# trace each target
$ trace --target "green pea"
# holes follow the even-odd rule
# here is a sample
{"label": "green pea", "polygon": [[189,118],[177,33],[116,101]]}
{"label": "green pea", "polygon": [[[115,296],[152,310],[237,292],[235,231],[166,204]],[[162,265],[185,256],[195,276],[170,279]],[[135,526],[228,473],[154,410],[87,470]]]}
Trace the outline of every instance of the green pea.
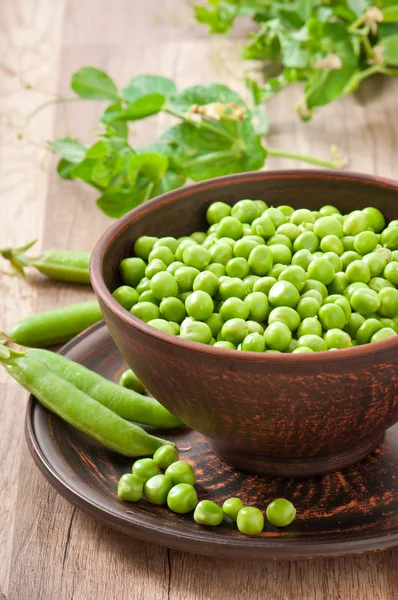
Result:
{"label": "green pea", "polygon": [[326,344],[328,349],[338,349],[349,348],[351,345],[351,339],[349,334],[339,329],[329,329],[324,335],[324,340]]}
{"label": "green pea", "polygon": [[136,502],[140,500],[142,496],[144,483],[142,479],[135,475],[127,473],[122,476],[119,481],[118,486],[117,492],[118,496],[121,500],[132,502]]}
{"label": "green pea", "polygon": [[286,218],[285,216],[278,208],[270,207],[264,211],[263,216],[266,216],[270,218],[274,224],[275,228],[279,227],[281,225],[286,222]]}
{"label": "green pea", "polygon": [[318,250],[320,242],[318,236],[314,232],[310,231],[305,231],[299,235],[296,239],[293,244],[294,251],[297,252],[304,249],[312,253]]}
{"label": "green pea", "polygon": [[286,236],[292,243],[299,236],[301,232],[297,225],[295,225],[292,223],[285,223],[278,227],[276,234],[280,234]]}
{"label": "green pea", "polygon": [[284,351],[287,353],[293,353],[297,346],[297,340],[294,338],[292,338],[286,350]]}
{"label": "green pea", "polygon": [[136,290],[140,295],[144,292],[150,290],[150,280],[146,277],[144,277],[137,286],[136,289]]}
{"label": "green pea", "polygon": [[167,266],[171,264],[175,259],[174,253],[166,246],[162,246],[155,248],[150,252],[148,259],[149,263],[153,260],[158,259],[162,261]]}
{"label": "green pea", "polygon": [[299,293],[296,287],[291,283],[287,281],[278,281],[270,290],[268,299],[270,304],[274,307],[283,306],[287,306],[292,308],[296,307],[300,299]]}
{"label": "green pea", "polygon": [[374,290],[378,293],[382,288],[388,287],[393,288],[394,286],[391,282],[386,279],[379,277],[375,277],[370,280],[368,285],[370,289]]}
{"label": "green pea", "polygon": [[302,222],[298,227],[302,233],[307,232],[314,232],[314,224],[312,223],[306,222]]}
{"label": "green pea", "polygon": [[264,527],[264,517],[262,513],[258,508],[252,507],[244,507],[238,512],[236,522],[237,522],[237,526],[240,532],[246,535],[255,535],[260,534]]}
{"label": "green pea", "polygon": [[231,519],[236,522],[239,511],[244,507],[243,501],[236,497],[232,497],[224,501],[222,508],[223,512]]}
{"label": "green pea", "polygon": [[293,351],[294,354],[299,353],[311,353],[315,352],[310,348],[305,346],[299,346],[301,347],[296,347]]}
{"label": "green pea", "polygon": [[226,266],[226,272],[228,276],[233,277],[237,277],[242,279],[248,275],[250,268],[247,260],[242,257],[235,257],[228,262]]}
{"label": "green pea", "polygon": [[193,469],[191,465],[185,461],[179,460],[174,462],[166,469],[165,473],[170,479],[174,485],[181,483],[189,484],[193,486],[195,483],[195,474]]}
{"label": "green pea", "polygon": [[348,278],[349,283],[358,282],[368,283],[371,277],[369,268],[367,264],[359,260],[355,260],[349,264],[346,270],[347,280]]}
{"label": "green pea", "polygon": [[262,200],[254,200],[255,203],[258,209],[260,215],[266,210],[268,209],[268,204]]}
{"label": "green pea", "polygon": [[273,266],[269,272],[269,276],[274,278],[277,279],[278,279],[283,270],[287,267],[286,266],[285,264],[278,264],[278,263],[274,265]]}
{"label": "green pea", "polygon": [[186,248],[190,246],[194,246],[198,244],[191,238],[189,238],[180,242],[175,254],[175,260],[178,261],[182,261],[183,259],[183,254]]}
{"label": "green pea", "polygon": [[268,276],[259,278],[254,284],[253,287],[253,292],[261,292],[268,296],[269,292],[272,287],[277,281],[275,278]]}
{"label": "green pea", "polygon": [[351,263],[362,259],[362,256],[356,252],[352,251],[347,251],[342,254],[340,258],[341,258],[342,262],[343,270],[346,270]]}
{"label": "green pea", "polygon": [[139,294],[134,288],[124,285],[119,287],[113,292],[113,296],[126,310],[130,310],[134,304],[136,304],[139,300]]}
{"label": "green pea", "polygon": [[211,262],[211,256],[210,251],[202,246],[198,245],[192,245],[185,248],[183,254],[183,261],[186,266],[192,267],[197,269],[200,271],[204,270]]}
{"label": "green pea", "polygon": [[225,322],[221,330],[221,333],[225,341],[232,342],[235,346],[242,342],[244,338],[248,335],[249,331],[246,321],[240,318],[233,318]]}
{"label": "green pea", "polygon": [[397,335],[394,329],[388,327],[384,327],[372,335],[371,339],[371,343],[381,341],[387,339],[388,339]]}
{"label": "green pea", "polygon": [[335,206],[331,205],[325,205],[321,207],[319,211],[322,216],[327,216],[338,215],[342,214],[340,212]]}
{"label": "green pea", "polygon": [[145,261],[147,261],[150,253],[153,248],[155,243],[158,239],[157,237],[147,236],[140,236],[136,241],[134,247],[134,251],[135,255]]}
{"label": "green pea", "polygon": [[323,303],[324,298],[323,295],[316,289],[311,289],[302,294],[301,299],[311,298],[316,300],[320,307]]}
{"label": "green pea", "polygon": [[167,237],[159,238],[155,243],[153,247],[155,248],[162,247],[167,247],[171,250],[173,254],[175,253],[178,247],[179,243],[174,237],[169,236]]}
{"label": "green pea", "polygon": [[153,455],[153,459],[159,468],[163,469],[167,469],[170,465],[178,461],[179,458],[177,449],[173,446],[169,445],[164,445],[157,449]]}
{"label": "green pea", "polygon": [[324,252],[332,252],[339,256],[344,252],[344,247],[343,243],[341,239],[335,235],[328,235],[323,237],[320,244],[321,250]]}
{"label": "green pea", "polygon": [[236,350],[236,346],[230,342],[224,341],[218,341],[214,344],[214,348],[215,347],[232,350]]}
{"label": "green pea", "polygon": [[343,238],[343,227],[341,223],[335,218],[331,216],[323,216],[314,222],[314,231],[317,236],[322,239],[328,236],[335,236],[338,238]]}
{"label": "green pea", "polygon": [[299,338],[305,335],[314,335],[321,336],[322,332],[322,326],[319,321],[317,316],[313,317],[308,317],[303,320],[298,327],[297,334]]}
{"label": "green pea", "polygon": [[241,258],[248,259],[252,250],[259,245],[258,242],[255,241],[246,237],[241,239],[236,242],[233,249],[233,253],[235,257]]}
{"label": "green pea", "polygon": [[212,272],[218,279],[223,276],[225,275],[225,267],[223,264],[217,263],[211,263],[206,269],[206,271]]}
{"label": "green pea", "polygon": [[203,244],[203,242],[207,239],[207,235],[206,232],[197,231],[197,232],[192,233],[190,237],[199,244]]}
{"label": "green pea", "polygon": [[364,256],[362,260],[369,268],[371,278],[379,276],[382,274],[387,264],[385,258],[379,253],[375,252],[371,252]]}
{"label": "green pea", "polygon": [[213,245],[210,249],[210,253],[212,262],[221,264],[226,265],[228,261],[232,259],[233,255],[233,251],[232,247],[228,244],[224,242],[219,241],[219,242]]}
{"label": "green pea", "polygon": [[175,271],[179,268],[185,266],[183,265],[185,264],[180,261],[175,261],[169,265],[166,269],[166,271],[172,275],[174,275]]}
{"label": "green pea", "polygon": [[183,302],[179,299],[174,297],[165,297],[161,302],[159,306],[160,314],[162,317],[168,321],[172,321],[180,324],[184,319],[187,315],[185,306]]}
{"label": "green pea", "polygon": [[184,266],[186,267],[181,267],[176,270],[174,274],[174,278],[178,285],[180,292],[185,292],[192,291],[194,281],[200,271],[194,267]]}
{"label": "green pea", "polygon": [[[220,314],[224,322],[234,318],[237,318],[245,320],[249,317],[249,307],[246,302],[247,297],[244,301],[238,298],[231,297],[226,300],[223,304],[220,309]],[[267,303],[268,306],[268,300]]]}
{"label": "green pea", "polygon": [[254,285],[260,278],[260,277],[256,275],[247,275],[243,280],[246,286],[246,288],[249,293],[254,291],[253,290]]}
{"label": "green pea", "polygon": [[349,285],[348,279],[346,273],[340,271],[335,273],[335,276],[333,280],[329,285],[329,289],[330,293],[335,294],[343,294],[344,291]]}
{"label": "green pea", "polygon": [[362,212],[367,216],[368,220],[368,224],[376,233],[380,233],[384,229],[385,225],[385,220],[383,214],[377,209],[373,207],[365,207]]}
{"label": "green pea", "polygon": [[351,294],[350,299],[350,303],[354,311],[360,314],[365,317],[375,312],[377,312],[381,305],[381,301],[378,294],[374,291],[370,289],[357,289]]}
{"label": "green pea", "polygon": [[301,249],[301,250],[296,251],[292,258],[292,265],[296,265],[302,267],[306,272],[313,257],[311,252],[309,250],[305,249]]}
{"label": "green pea", "polygon": [[288,205],[281,205],[277,207],[282,213],[286,217],[290,217],[294,212],[294,208]]}
{"label": "green pea", "polygon": [[228,216],[223,218],[220,222],[216,232],[216,235],[218,239],[225,237],[228,237],[234,240],[238,240],[242,237],[243,227],[241,222],[237,219],[231,216],[232,217]]}
{"label": "green pea", "polygon": [[181,324],[180,335],[181,338],[196,342],[207,344],[210,344],[212,337],[212,333],[210,327],[205,323],[198,321],[196,322],[190,322],[185,325]]}
{"label": "green pea", "polygon": [[264,333],[264,339],[266,344],[268,348],[281,351],[285,350],[288,346],[292,338],[291,332],[288,326],[281,322],[277,321],[267,327]]}
{"label": "green pea", "polygon": [[[155,259],[148,263],[148,264],[145,270],[145,276],[150,280],[157,274],[161,272],[165,272],[167,270],[167,266],[162,260],[158,259]],[[139,285],[138,284],[137,289],[138,290],[139,289]],[[143,290],[146,291],[148,290]]]}
{"label": "green pea", "polygon": [[369,223],[367,215],[363,211],[357,210],[351,213],[345,217],[343,225],[343,229],[344,235],[348,235],[355,236],[362,232],[367,230]]}
{"label": "green pea", "polygon": [[379,310],[380,315],[384,317],[393,318],[398,315],[398,290],[394,288],[385,287],[379,291],[379,297],[381,302]]}
{"label": "green pea", "polygon": [[356,235],[354,239],[354,247],[355,251],[362,255],[368,254],[375,249],[378,242],[376,234],[370,231],[364,231]]}
{"label": "green pea", "polygon": [[174,277],[169,273],[163,271],[154,275],[151,280],[151,291],[157,299],[161,300],[166,297],[177,297],[179,292],[178,284]]}
{"label": "green pea", "polygon": [[153,504],[158,505],[163,505],[167,503],[167,498],[169,493],[173,486],[172,482],[167,476],[162,474],[158,474],[150,478],[145,484],[144,489],[144,493],[147,500]]}
{"label": "green pea", "polygon": [[196,507],[193,515],[195,522],[201,525],[212,526],[217,526],[223,521],[224,515],[223,510],[218,505],[211,501],[207,500],[203,500],[198,503]]}
{"label": "green pea", "polygon": [[158,468],[156,463],[153,459],[149,458],[144,458],[136,461],[133,465],[132,470],[133,474],[141,479],[144,483],[154,476],[158,474]]}
{"label": "green pea", "polygon": [[398,226],[392,227],[390,226],[382,232],[380,240],[381,244],[386,248],[390,250],[398,250]]}
{"label": "green pea", "polygon": [[346,316],[342,308],[336,304],[324,304],[320,309],[318,313],[319,319],[321,322],[322,326],[325,330],[334,329],[343,329],[346,323]]}
{"label": "green pea", "polygon": [[241,316],[241,318],[247,319],[248,318],[251,320],[256,321],[260,323],[265,320],[268,315],[269,311],[269,305],[267,296],[261,292],[253,292],[248,294],[244,300],[244,303],[249,311],[246,317]]}
{"label": "green pea", "polygon": [[148,322],[154,319],[158,319],[160,316],[160,312],[158,306],[149,302],[139,302],[133,306],[130,311],[136,317],[145,322]]}
{"label": "green pea", "polygon": [[249,320],[246,321],[249,330],[249,334],[252,333],[258,333],[263,334],[264,332],[264,327],[259,323],[255,321]]}
{"label": "green pea", "polygon": [[213,337],[216,337],[221,330],[222,326],[224,323],[224,321],[220,313],[213,313],[205,322],[209,327],[212,333]]}
{"label": "green pea", "polygon": [[[292,253],[288,247],[282,244],[275,244],[268,247],[271,253],[272,259],[273,264],[279,264],[290,265],[292,257]],[[263,272],[259,273],[258,272],[255,274],[262,275],[267,274]],[[262,246],[258,247],[262,249]]]}
{"label": "green pea", "polygon": [[269,522],[273,525],[279,527],[285,527],[289,525],[294,521],[296,514],[296,510],[294,506],[291,502],[286,499],[279,498],[272,501],[268,506],[266,510],[266,515]]}
{"label": "green pea", "polygon": [[[314,317],[318,314],[319,309],[321,306],[320,302],[314,298],[306,297],[307,298],[302,298],[297,306],[296,310],[299,316],[299,319],[303,319],[307,318]],[[272,317],[270,313],[269,318]]]}
{"label": "green pea", "polygon": [[322,256],[325,258],[332,264],[336,274],[336,272],[341,272],[342,268],[342,262],[339,256],[333,252],[327,252]]}
{"label": "green pea", "polygon": [[122,374],[119,380],[119,384],[124,387],[135,391],[141,394],[145,391],[145,387],[135,374],[131,369],[126,369]]}
{"label": "green pea", "polygon": [[174,512],[180,514],[186,514],[193,511],[198,503],[198,499],[196,491],[192,485],[185,483],[180,483],[172,487],[167,497],[167,506]]}
{"label": "green pea", "polygon": [[206,218],[209,225],[221,222],[220,221],[231,214],[231,207],[227,204],[223,202],[213,202],[208,208],[206,214]]}
{"label": "green pea", "polygon": [[146,265],[144,261],[140,258],[136,257],[126,258],[121,261],[119,269],[120,269],[120,274],[124,284],[129,286],[134,287],[141,281],[145,274]]}
{"label": "green pea", "polygon": [[354,283],[349,284],[345,290],[344,291],[344,296],[349,300],[353,292],[358,289],[368,289],[368,285],[362,282],[352,282]]}
{"label": "green pea", "polygon": [[242,341],[242,351],[260,352],[264,352],[265,348],[265,340],[263,335],[259,333],[249,333]]}
{"label": "green pea", "polygon": [[315,215],[310,210],[306,209],[296,209],[291,215],[290,219],[291,223],[296,224],[294,225],[299,225],[304,222],[311,223],[315,223]]}
{"label": "green pea", "polygon": [[242,299],[246,296],[246,286],[242,280],[238,278],[231,278],[227,277],[220,282],[219,289],[219,295],[222,300],[226,300],[231,297],[234,297]]}
{"label": "green pea", "polygon": [[358,313],[352,313],[348,322],[344,328],[344,332],[345,331],[349,334],[351,338],[356,338],[356,335],[359,328],[365,321],[364,317]]}
{"label": "green pea", "polygon": [[173,336],[173,329],[169,323],[169,322],[163,319],[154,319],[150,321],[147,324],[159,330],[169,334]]}
{"label": "green pea", "polygon": [[380,247],[375,249],[375,252],[382,254],[382,255],[385,259],[387,263],[391,262],[393,259],[393,251],[387,248]]}
{"label": "green pea", "polygon": [[398,286],[398,262],[392,261],[385,266],[383,274],[384,278],[391,282],[394,286]]}
{"label": "green pea", "polygon": [[248,265],[251,269],[252,273],[258,276],[262,276],[267,275],[273,264],[273,255],[270,248],[266,246],[259,245],[251,251],[248,260]]}
{"label": "green pea", "polygon": [[281,306],[273,309],[270,313],[268,319],[269,326],[273,323],[280,322],[285,324],[289,328],[291,332],[295,331],[299,327],[300,321],[300,316],[298,312],[298,306],[297,311],[290,307],[285,306]]}
{"label": "green pea", "polygon": [[243,223],[251,224],[255,219],[259,217],[260,213],[259,209],[255,202],[251,200],[245,199],[237,202],[232,208],[231,213],[232,217],[236,218]]}
{"label": "green pea", "polygon": [[253,234],[260,237],[264,240],[268,239],[275,234],[275,226],[272,220],[268,216],[262,215],[262,216],[254,220],[252,224],[252,230]]}
{"label": "green pea", "polygon": [[299,338],[297,342],[297,348],[303,347],[310,348],[314,352],[326,351],[327,347],[325,341],[319,336],[312,334],[308,334]]}
{"label": "green pea", "polygon": [[382,326],[378,320],[374,318],[368,318],[358,329],[356,335],[356,340],[359,345],[365,344],[369,343],[371,338],[376,332],[382,328]]}
{"label": "green pea", "polygon": [[283,245],[289,248],[291,252],[293,248],[291,240],[286,236],[282,234],[276,234],[270,238],[267,242],[268,247],[269,246],[276,245]]}
{"label": "green pea", "polygon": [[350,251],[354,251],[354,236],[343,236],[342,240],[344,249],[345,252]]}
{"label": "green pea", "polygon": [[319,281],[325,285],[327,285],[331,283],[335,275],[335,271],[333,265],[325,258],[314,258],[308,267],[307,273],[310,280],[311,279]]}
{"label": "green pea", "polygon": [[305,284],[307,280],[307,274],[303,268],[297,265],[293,265],[285,268],[281,273],[279,277],[279,281],[287,281],[294,285],[298,291],[301,291]]}

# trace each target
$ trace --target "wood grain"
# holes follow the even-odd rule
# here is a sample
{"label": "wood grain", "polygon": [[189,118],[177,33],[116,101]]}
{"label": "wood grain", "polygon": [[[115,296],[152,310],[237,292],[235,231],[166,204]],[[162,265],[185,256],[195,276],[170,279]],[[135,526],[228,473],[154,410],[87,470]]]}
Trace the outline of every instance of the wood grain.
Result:
{"label": "wood grain", "polygon": [[[80,184],[60,182],[46,152],[16,139],[18,128],[32,109],[49,96],[21,89],[21,77],[40,89],[67,93],[71,72],[86,63],[107,69],[121,83],[144,71],[173,76],[180,86],[219,79],[241,90],[244,67],[238,60],[239,29],[230,40],[211,38],[193,21],[190,3],[179,0],[34,0],[3,0],[0,7],[1,149],[0,245],[16,245],[39,236],[42,247],[54,247],[90,249],[110,222],[94,207],[95,193]],[[241,563],[202,558],[149,545],[111,531],[76,511],[53,491],[35,467],[22,440],[24,393],[0,372],[0,459],[2,467],[0,482],[0,600],[89,600],[96,598],[144,600],[211,600],[273,598],[277,600],[352,600],[393,600],[396,596],[397,551],[351,558],[303,563]],[[349,157],[349,168],[394,177],[398,143],[397,95],[398,81],[373,80],[355,97],[346,98],[320,112],[309,125],[295,121],[292,107],[299,92],[291,89],[273,101],[268,109],[272,125],[269,146],[327,156],[331,144],[337,144],[343,154]],[[1,327],[30,313],[36,308],[42,310],[90,295],[89,291],[49,284],[39,277],[30,278],[34,285],[2,275],[0,283],[0,321]],[[72,134],[93,139],[91,128],[100,107],[80,102],[72,107],[49,108],[32,122],[25,137],[39,143],[56,135]],[[152,140],[163,126],[162,119],[154,118],[136,128],[138,139]],[[270,159],[269,168],[297,166],[293,161]]]}

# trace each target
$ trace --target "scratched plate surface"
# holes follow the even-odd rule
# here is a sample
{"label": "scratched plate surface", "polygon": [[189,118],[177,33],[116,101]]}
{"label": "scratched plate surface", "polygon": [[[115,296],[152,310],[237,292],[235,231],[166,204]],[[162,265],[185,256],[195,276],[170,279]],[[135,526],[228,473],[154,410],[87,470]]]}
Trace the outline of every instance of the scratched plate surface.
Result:
{"label": "scratched plate surface", "polygon": [[[297,518],[291,526],[281,531],[267,523],[262,535],[250,538],[242,535],[231,522],[225,521],[218,528],[204,528],[194,522],[192,516],[177,515],[165,508],[152,505],[144,500],[132,505],[118,500],[116,492],[117,482],[122,474],[131,470],[132,460],[106,450],[50,413],[31,396],[26,414],[26,436],[34,460],[53,486],[68,500],[95,518],[127,534],[182,550],[227,558],[260,559],[264,558],[291,559],[349,554],[384,549],[398,544],[398,425],[388,430],[384,441],[371,456],[357,465],[342,472],[302,480],[269,478],[241,473],[229,467],[213,454],[200,434],[191,430],[153,431],[176,442],[181,449],[180,456],[194,467],[198,481],[197,488],[200,499],[211,499],[221,504],[227,497],[238,496],[248,505],[255,505],[264,510],[269,502],[276,497],[288,497],[297,508]],[[126,367],[104,324],[100,323],[67,344],[61,352],[116,382]]]}

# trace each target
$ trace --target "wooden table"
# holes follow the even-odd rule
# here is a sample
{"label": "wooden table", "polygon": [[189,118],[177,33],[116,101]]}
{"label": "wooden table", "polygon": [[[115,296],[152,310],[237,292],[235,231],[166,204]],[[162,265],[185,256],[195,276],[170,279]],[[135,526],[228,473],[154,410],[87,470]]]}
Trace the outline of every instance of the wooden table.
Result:
{"label": "wooden table", "polygon": [[[51,100],[53,91],[67,96],[71,72],[84,65],[96,65],[106,70],[121,84],[126,84],[134,74],[149,72],[171,76],[181,86],[220,80],[240,91],[245,65],[239,61],[239,31],[227,39],[209,38],[205,30],[193,22],[191,2],[174,0],[3,0],[0,9],[1,124],[0,245],[16,246],[38,237],[40,247],[90,250],[111,221],[95,207],[95,192],[82,184],[60,181],[55,171],[55,160],[44,148],[45,141],[67,134],[85,138],[91,129],[100,108],[90,103],[50,105],[27,126],[24,141],[16,139],[28,115],[40,102]],[[143,600],[182,599],[252,600],[268,598],[275,600],[394,600],[397,596],[398,554],[396,550],[356,557],[287,563],[266,562],[258,563],[225,561],[185,554],[138,541],[108,529],[72,507],[53,490],[34,465],[26,446],[23,431],[26,393],[1,370],[0,375],[0,600],[89,600],[97,598]],[[291,110],[300,91],[290,89],[271,103],[268,108],[272,126],[269,145],[326,157],[333,143],[349,158],[349,169],[392,177],[397,175],[398,139],[398,81],[373,80],[357,94],[323,110],[310,124],[301,124]],[[52,284],[43,278],[31,276],[28,282],[1,274],[0,283],[0,324],[1,328],[29,314],[90,297],[92,292],[77,287]],[[137,126],[137,136],[141,141],[154,139],[163,126],[161,118]],[[269,160],[268,168],[300,166],[290,160]]]}

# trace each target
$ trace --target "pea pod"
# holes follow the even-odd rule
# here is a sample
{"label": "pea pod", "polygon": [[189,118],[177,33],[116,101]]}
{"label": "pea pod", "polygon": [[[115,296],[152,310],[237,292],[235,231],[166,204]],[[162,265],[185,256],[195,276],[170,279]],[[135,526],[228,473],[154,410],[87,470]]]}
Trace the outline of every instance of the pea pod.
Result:
{"label": "pea pod", "polygon": [[41,404],[68,423],[108,448],[128,457],[152,455],[160,447],[170,442],[150,435],[141,428],[122,418],[71,383],[49,369],[44,363],[29,355],[28,351],[24,348],[15,350],[11,347],[5,347],[4,340],[0,345],[0,361],[12,377],[37,398]]}
{"label": "pea pod", "polygon": [[172,428],[181,426],[183,423],[175,417],[154,398],[145,396],[110,381],[80,364],[76,363],[64,356],[42,349],[30,348],[26,351],[28,357],[42,362],[54,373],[75,386],[81,391],[88,394],[95,400],[125,419],[160,428]]}
{"label": "pea pod", "polygon": [[15,342],[25,346],[44,347],[66,342],[79,333],[103,318],[97,301],[90,301],[88,302],[78,303],[59,308],[49,311],[35,314],[22,320],[6,330],[7,335]]}
{"label": "pea pod", "polygon": [[90,284],[89,268],[90,256],[90,252],[84,252],[61,250],[52,250],[46,251],[36,257],[26,257],[25,252],[31,248],[37,240],[17,248],[11,248],[7,247],[0,250],[1,256],[9,261],[15,270],[19,273],[24,276],[24,269],[29,266],[34,267],[49,278],[53,280],[86,284]]}

